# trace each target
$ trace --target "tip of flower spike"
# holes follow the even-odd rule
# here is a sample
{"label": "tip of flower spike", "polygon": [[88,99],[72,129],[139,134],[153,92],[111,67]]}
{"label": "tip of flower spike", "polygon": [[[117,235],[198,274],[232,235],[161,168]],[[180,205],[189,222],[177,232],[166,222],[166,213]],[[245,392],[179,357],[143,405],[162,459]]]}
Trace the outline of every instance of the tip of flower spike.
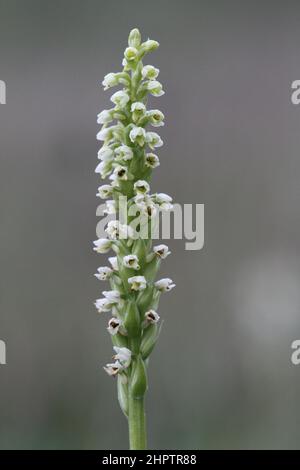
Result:
{"label": "tip of flower spike", "polygon": [[141,34],[138,28],[134,28],[130,31],[128,39],[128,44],[130,47],[134,47],[137,48],[141,43]]}

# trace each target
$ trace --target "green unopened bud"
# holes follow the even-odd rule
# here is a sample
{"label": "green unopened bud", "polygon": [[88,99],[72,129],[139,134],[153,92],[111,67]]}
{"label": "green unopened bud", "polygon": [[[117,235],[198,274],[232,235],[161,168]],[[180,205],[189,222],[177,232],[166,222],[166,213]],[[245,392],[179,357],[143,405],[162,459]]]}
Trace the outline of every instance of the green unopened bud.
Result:
{"label": "green unopened bud", "polygon": [[131,47],[137,48],[141,43],[141,36],[140,32],[137,28],[133,28],[135,29],[132,29],[129,35],[128,41],[128,45]]}
{"label": "green unopened bud", "polygon": [[146,368],[143,360],[139,355],[138,358],[133,361],[131,379],[130,384],[131,394],[133,398],[137,399],[143,397],[147,389],[147,379]]}
{"label": "green unopened bud", "polygon": [[159,334],[160,330],[157,325],[157,323],[151,323],[144,331],[140,349],[142,357],[144,360],[148,358],[152,351],[157,341]]}
{"label": "green unopened bud", "polygon": [[143,43],[142,44],[142,50],[147,53],[155,50],[159,47],[159,43],[157,41],[148,39],[148,40]]}
{"label": "green unopened bud", "polygon": [[126,305],[124,324],[124,326],[130,337],[135,337],[139,335],[140,331],[140,325],[141,323],[140,318],[140,314],[136,304],[134,301],[128,301]]}
{"label": "green unopened bud", "polygon": [[137,298],[137,303],[139,310],[143,313],[151,308],[154,308],[152,304],[153,304],[153,299],[156,294],[155,290],[153,286],[148,286],[145,290],[141,291]]}
{"label": "green unopened bud", "polygon": [[126,336],[120,334],[116,334],[116,335],[111,336],[113,346],[122,347],[128,347],[128,341]]}
{"label": "green unopened bud", "polygon": [[144,270],[144,275],[149,282],[152,282],[156,276],[158,270],[160,265],[160,259],[153,257],[151,261],[147,263],[147,264]]}
{"label": "green unopened bud", "polygon": [[129,409],[128,402],[128,388],[127,379],[125,375],[123,374],[118,374],[118,398],[120,406],[122,410],[126,417],[128,417],[128,407]]}

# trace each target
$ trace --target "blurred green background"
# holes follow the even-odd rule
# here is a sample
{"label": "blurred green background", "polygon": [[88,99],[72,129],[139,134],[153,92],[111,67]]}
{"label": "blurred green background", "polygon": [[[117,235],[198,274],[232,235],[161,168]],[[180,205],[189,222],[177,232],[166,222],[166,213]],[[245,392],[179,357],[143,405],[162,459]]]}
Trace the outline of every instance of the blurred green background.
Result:
{"label": "blurred green background", "polygon": [[101,368],[113,354],[106,330],[106,319],[98,316],[92,302],[99,296],[101,287],[92,274],[105,260],[93,252],[91,242],[95,237],[98,177],[93,173],[97,163],[96,114],[109,105],[109,92],[103,93],[101,83],[103,75],[119,69],[129,30],[137,25],[145,36],[158,40],[162,46],[148,61],[159,68],[166,95],[152,104],[165,112],[167,125],[160,130],[166,145],[160,150],[161,166],[154,174],[153,189],[171,194],[178,203],[205,203],[205,248],[201,251],[185,251],[184,241],[170,241],[172,254],[163,265],[161,275],[173,277],[178,287],[162,299],[160,313],[165,320],[163,332],[150,364],[150,388],[147,398],[149,447],[163,449],[299,448],[299,421],[300,367],[291,365],[291,341],[300,338],[300,219],[299,215],[300,179],[300,107],[290,104],[291,82],[299,78],[300,3],[296,1],[283,1],[140,0],[107,2],[100,0],[0,0],[0,78],[7,83],[7,105],[0,105],[0,208],[1,212],[0,251],[0,336],[7,344],[7,366],[0,366],[0,449],[122,449],[127,447],[127,427],[116,400],[116,385]]}

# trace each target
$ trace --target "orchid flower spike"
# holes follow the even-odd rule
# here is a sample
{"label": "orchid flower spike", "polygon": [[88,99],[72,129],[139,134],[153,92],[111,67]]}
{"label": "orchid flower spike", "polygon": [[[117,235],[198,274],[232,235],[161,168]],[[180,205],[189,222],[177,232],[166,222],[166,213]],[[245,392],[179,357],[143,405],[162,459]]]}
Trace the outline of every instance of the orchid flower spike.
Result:
{"label": "orchid flower spike", "polygon": [[[168,245],[158,244],[154,246],[148,234],[144,238],[143,231],[155,222],[160,210],[168,211],[172,210],[172,198],[163,192],[150,194],[150,187],[153,170],[160,166],[160,161],[154,150],[163,146],[163,140],[152,128],[164,127],[165,115],[155,106],[148,108],[149,103],[164,95],[163,85],[158,81],[159,69],[148,63],[148,54],[156,50],[160,44],[151,38],[143,42],[139,30],[135,27],[129,35],[122,60],[122,70],[106,74],[102,82],[105,91],[117,86],[110,98],[111,105],[98,113],[97,120],[99,127],[97,138],[103,144],[98,153],[98,163],[95,172],[99,177],[108,181],[98,187],[97,197],[105,200],[104,214],[111,215],[105,229],[106,237],[95,239],[93,249],[100,254],[108,253],[111,248],[116,255],[108,258],[109,266],[99,267],[95,275],[97,279],[108,283],[109,287],[103,291],[103,297],[95,300],[95,306],[99,313],[111,312],[111,316],[106,327],[112,341],[115,353],[112,362],[105,365],[104,369],[109,376],[117,377],[118,398],[121,408],[128,420],[130,439],[130,448],[134,450],[146,449],[144,399],[148,386],[147,372],[149,355],[152,353],[160,332],[159,322],[160,318],[157,310],[161,292],[169,292],[175,285],[171,279],[167,278],[156,280],[161,261],[171,254]],[[138,223],[134,224],[132,210],[136,212],[140,218]]]}

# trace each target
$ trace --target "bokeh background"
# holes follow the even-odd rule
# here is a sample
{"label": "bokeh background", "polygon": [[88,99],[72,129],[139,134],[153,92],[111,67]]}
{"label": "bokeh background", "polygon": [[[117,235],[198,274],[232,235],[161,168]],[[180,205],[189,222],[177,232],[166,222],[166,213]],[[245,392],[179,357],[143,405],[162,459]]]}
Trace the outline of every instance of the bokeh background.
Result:
{"label": "bokeh background", "polygon": [[173,255],[165,261],[161,274],[174,278],[178,288],[162,298],[160,312],[166,323],[150,364],[150,388],[147,399],[150,449],[211,449],[300,448],[300,368],[291,364],[291,341],[300,338],[300,224],[299,209],[300,187],[300,108],[291,104],[291,82],[299,78],[300,3],[296,1],[133,0],[108,2],[101,0],[0,0],[0,78],[7,83],[7,105],[0,105],[0,206],[1,210],[0,253],[0,336],[7,344],[7,365],[0,367],[0,448],[5,449],[126,449],[128,427],[117,405],[115,381],[109,379],[101,367],[113,354],[104,319],[98,316],[92,303],[102,289],[92,273],[105,260],[92,251],[91,241],[95,238],[98,177],[93,173],[97,163],[96,114],[109,105],[109,92],[104,93],[100,84],[105,73],[118,70],[130,28],[139,26],[144,36],[159,40],[161,47],[148,61],[159,68],[166,95],[152,104],[165,112],[167,125],[160,130],[166,144],[160,151],[161,167],[154,173],[153,188],[173,195],[178,203],[205,203],[205,248],[200,251],[186,251],[184,241],[170,241]]}

